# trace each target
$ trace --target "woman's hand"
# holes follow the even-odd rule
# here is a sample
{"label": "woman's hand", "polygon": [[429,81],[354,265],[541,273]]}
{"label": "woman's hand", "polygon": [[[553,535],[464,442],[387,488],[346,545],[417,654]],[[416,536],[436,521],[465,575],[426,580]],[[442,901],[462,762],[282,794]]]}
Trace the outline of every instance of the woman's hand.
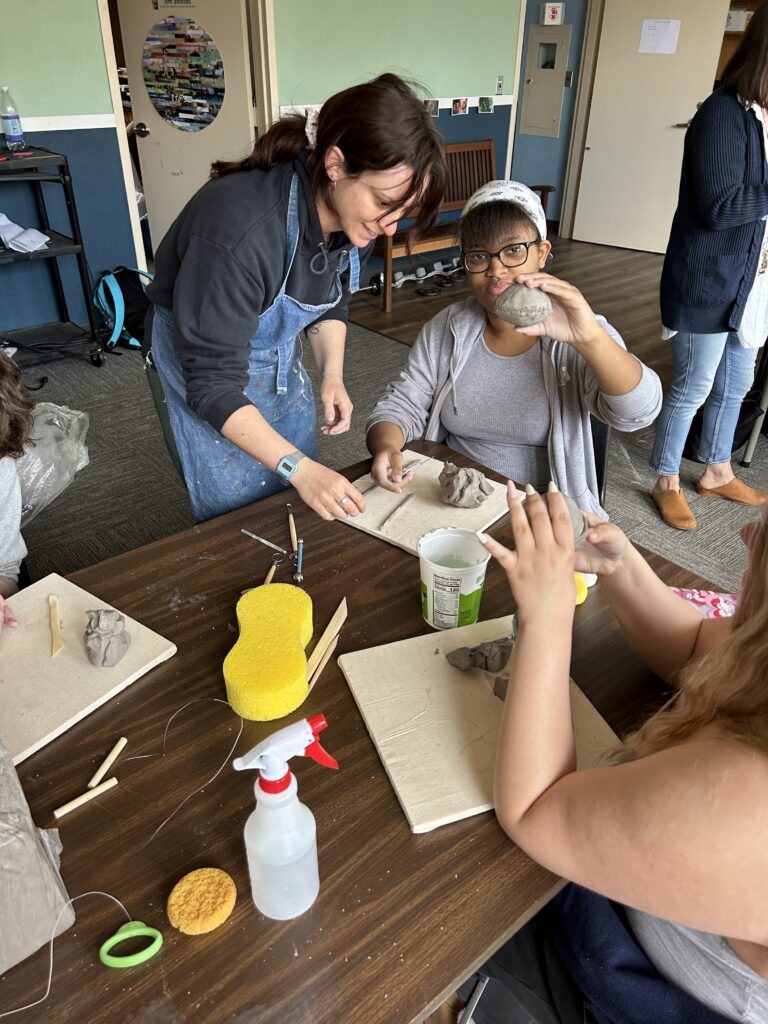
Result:
{"label": "woman's hand", "polygon": [[0,595],[0,632],[4,625],[14,628],[19,627],[19,622],[10,607],[6,602],[4,597]]}
{"label": "woman's hand", "polygon": [[299,463],[295,474],[290,481],[304,502],[325,520],[344,519],[348,516],[355,516],[365,511],[365,502],[363,496],[345,477],[315,461],[305,457]]}
{"label": "woman's hand", "polygon": [[331,436],[346,432],[350,429],[353,406],[345,387],[341,375],[334,373],[324,373],[320,390],[321,400],[323,405],[324,423],[320,428],[320,433]]}
{"label": "woman's hand", "polygon": [[620,566],[629,543],[627,538],[617,525],[603,520],[591,513],[585,513],[590,527],[584,542],[575,554],[575,565],[576,571],[604,576],[612,575]]}
{"label": "woman's hand", "polygon": [[403,485],[409,482],[413,476],[412,471],[403,472],[403,453],[398,447],[388,446],[379,450],[372,461],[371,476],[375,483],[383,488],[396,493],[401,493]]}
{"label": "woman's hand", "polygon": [[553,311],[551,315],[539,323],[532,326],[517,328],[519,333],[529,336],[547,336],[557,340],[575,345],[592,343],[600,338],[603,331],[587,301],[578,289],[564,281],[542,272],[514,276],[514,283],[537,288],[546,293],[552,301]]}
{"label": "woman's hand", "polygon": [[547,503],[531,488],[522,496],[511,481],[506,486],[511,525],[515,546],[515,551],[482,534],[481,540],[505,571],[518,608],[518,617],[521,625],[535,620],[556,624],[572,621],[575,603],[573,528],[566,504],[561,494],[551,484]]}

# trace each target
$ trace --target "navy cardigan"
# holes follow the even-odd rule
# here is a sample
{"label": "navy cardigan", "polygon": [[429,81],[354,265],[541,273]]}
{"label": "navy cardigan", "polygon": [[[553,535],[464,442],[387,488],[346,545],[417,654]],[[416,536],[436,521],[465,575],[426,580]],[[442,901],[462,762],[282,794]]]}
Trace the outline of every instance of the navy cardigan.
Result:
{"label": "navy cardigan", "polygon": [[680,331],[716,333],[738,329],[756,273],[764,231],[763,219],[768,213],[768,177],[762,127],[755,114],[730,91],[718,89],[700,106],[686,133],[679,196],[662,273],[660,291],[662,321],[666,327]]}

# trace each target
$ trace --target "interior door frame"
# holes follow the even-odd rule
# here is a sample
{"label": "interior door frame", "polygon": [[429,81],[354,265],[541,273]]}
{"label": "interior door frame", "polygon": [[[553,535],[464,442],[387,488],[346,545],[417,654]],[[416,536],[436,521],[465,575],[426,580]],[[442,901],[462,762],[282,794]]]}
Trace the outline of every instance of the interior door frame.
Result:
{"label": "interior door frame", "polygon": [[558,234],[564,238],[572,238],[588,127],[594,82],[601,37],[605,0],[589,0],[587,9],[585,31],[581,57],[581,65],[567,158]]}
{"label": "interior door frame", "polygon": [[[259,134],[263,134],[279,116],[279,109],[274,14],[274,0],[245,0],[250,29],[251,76],[254,89],[254,122]],[[143,271],[147,269],[140,221],[135,199],[133,172],[119,86],[108,0],[97,0],[104,55],[117,136],[118,146],[135,254],[135,266]]]}

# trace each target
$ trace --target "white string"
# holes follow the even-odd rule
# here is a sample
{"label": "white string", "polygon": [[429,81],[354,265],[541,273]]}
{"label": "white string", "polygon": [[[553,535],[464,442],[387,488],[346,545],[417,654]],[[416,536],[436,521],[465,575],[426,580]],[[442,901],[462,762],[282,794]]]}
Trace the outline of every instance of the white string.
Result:
{"label": "white string", "polygon": [[61,909],[55,922],[49,944],[49,966],[46,990],[42,997],[35,1001],[14,1009],[0,1012],[0,1018],[9,1016],[38,1005],[46,1000],[49,996],[52,984],[53,960],[53,944],[57,929],[62,915],[67,908],[76,901],[90,895],[102,895],[112,900],[121,908],[130,922],[132,918],[120,900],[108,893],[101,891],[89,891],[68,900]]}
{"label": "white string", "polygon": [[[238,716],[240,720],[240,728],[232,746],[224,761],[212,777],[201,786],[190,792],[166,818],[161,823],[142,846],[136,852],[140,852],[147,847],[162,829],[181,809],[193,796],[202,791],[216,779],[224,769],[235,750],[244,728],[244,721],[242,716]],[[174,718],[187,708],[196,703],[204,701],[213,701],[230,707],[227,701],[217,698],[198,698],[188,702],[174,712],[167,722],[163,738],[163,748],[160,753],[141,755],[125,758],[124,761],[154,757],[164,757],[166,753],[166,748],[168,731]]]}

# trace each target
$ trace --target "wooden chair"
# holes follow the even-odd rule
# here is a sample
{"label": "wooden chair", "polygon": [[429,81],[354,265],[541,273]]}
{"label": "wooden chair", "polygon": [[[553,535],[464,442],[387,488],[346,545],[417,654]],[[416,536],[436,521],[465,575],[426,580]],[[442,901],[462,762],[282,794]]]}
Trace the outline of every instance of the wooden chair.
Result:
{"label": "wooden chair", "polygon": [[[440,213],[460,211],[474,192],[483,185],[496,178],[495,148],[492,139],[473,142],[453,143],[444,145],[443,149],[448,169],[448,181],[445,194],[439,209]],[[407,243],[408,229],[401,229],[391,236],[380,236],[373,249],[373,255],[383,259],[383,308],[386,313],[392,312],[393,292],[393,260],[404,256],[437,251],[453,247],[456,243],[456,220],[436,224],[408,250]],[[540,195],[543,209],[546,214],[548,196],[556,187],[551,185],[528,186]]]}

